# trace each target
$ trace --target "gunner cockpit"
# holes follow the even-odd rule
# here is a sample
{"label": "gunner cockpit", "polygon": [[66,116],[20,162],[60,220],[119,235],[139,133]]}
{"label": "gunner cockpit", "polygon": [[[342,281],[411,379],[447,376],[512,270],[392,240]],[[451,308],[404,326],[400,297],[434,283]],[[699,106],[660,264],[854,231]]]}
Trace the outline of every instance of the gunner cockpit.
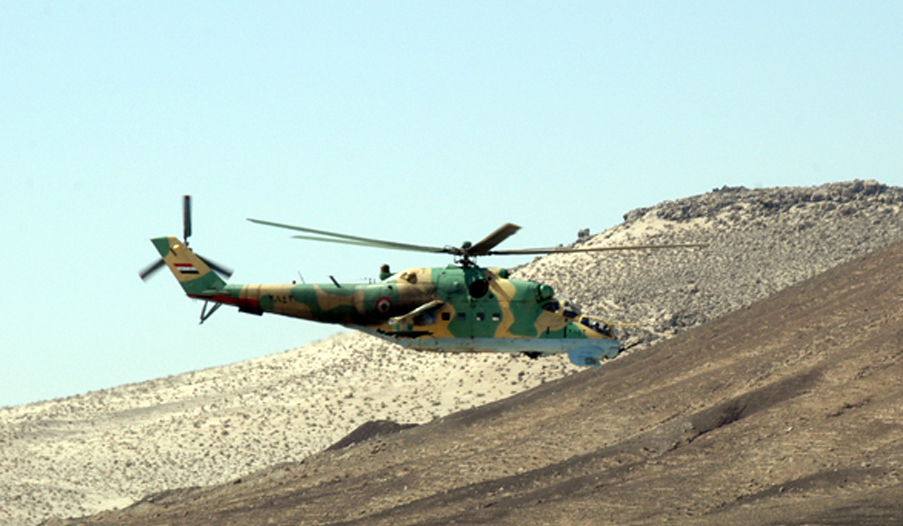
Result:
{"label": "gunner cockpit", "polygon": [[573,303],[569,299],[560,297],[552,300],[541,307],[545,310],[573,320],[581,315],[581,310]]}
{"label": "gunner cockpit", "polygon": [[572,322],[578,322],[584,326],[598,333],[608,337],[613,337],[613,331],[611,325],[604,320],[591,316],[583,315],[580,308],[569,299],[560,297],[552,300],[543,305],[542,308],[547,311],[556,314],[565,318]]}

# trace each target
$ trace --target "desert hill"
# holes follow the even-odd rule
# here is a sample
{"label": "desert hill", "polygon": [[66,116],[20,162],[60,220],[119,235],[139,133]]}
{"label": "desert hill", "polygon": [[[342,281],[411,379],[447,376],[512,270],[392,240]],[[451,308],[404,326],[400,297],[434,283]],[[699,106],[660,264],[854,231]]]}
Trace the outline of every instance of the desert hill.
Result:
{"label": "desert hill", "polygon": [[[40,403],[0,409],[0,525],[36,524],[49,516],[78,516],[129,505],[145,496],[179,487],[202,486],[232,481],[275,464],[297,462],[325,449],[365,422],[380,420],[422,424],[541,386],[579,371],[563,358],[531,359],[489,355],[434,355],[401,350],[364,335],[349,334],[299,349],[231,365]],[[626,343],[637,344],[627,356],[607,364],[609,368],[630,356],[651,353],[668,338],[763,299],[781,289],[903,238],[903,190],[872,182],[855,181],[808,188],[747,189],[727,188],[627,213],[623,224],[595,236],[582,233],[576,243],[710,242],[711,248],[677,253],[623,253],[601,257],[562,255],[541,259],[517,269],[515,276],[542,281],[581,304],[586,312],[642,326],[621,328]]]}
{"label": "desert hill", "polygon": [[898,243],[790,287],[770,297],[595,370],[575,374],[491,404],[458,413],[388,436],[263,470],[219,486],[178,490],[152,496],[126,509],[79,520],[79,524],[218,524],[658,524],[666,521],[689,524],[903,524],[903,300],[903,243]]}

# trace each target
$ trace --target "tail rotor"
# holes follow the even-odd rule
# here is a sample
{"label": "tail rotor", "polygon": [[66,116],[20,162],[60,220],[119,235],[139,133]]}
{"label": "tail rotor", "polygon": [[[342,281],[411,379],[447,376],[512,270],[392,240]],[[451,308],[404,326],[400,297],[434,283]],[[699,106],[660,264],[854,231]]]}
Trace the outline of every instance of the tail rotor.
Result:
{"label": "tail rotor", "polygon": [[[186,248],[188,245],[188,238],[192,235],[191,212],[191,196],[186,194],[183,198],[183,237],[182,242]],[[139,272],[140,278],[145,281],[166,265],[164,256],[147,266]],[[212,270],[226,278],[228,278],[233,274],[233,270],[204,257],[196,254],[198,258],[202,261]]]}

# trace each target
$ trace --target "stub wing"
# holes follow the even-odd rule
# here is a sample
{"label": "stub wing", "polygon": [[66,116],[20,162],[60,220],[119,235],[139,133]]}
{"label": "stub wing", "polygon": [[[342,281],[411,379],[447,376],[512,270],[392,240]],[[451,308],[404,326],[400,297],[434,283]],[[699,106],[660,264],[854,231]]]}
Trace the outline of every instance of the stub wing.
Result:
{"label": "stub wing", "polygon": [[436,299],[438,300],[433,300],[418,307],[406,314],[388,319],[391,325],[396,325],[410,323],[414,323],[414,319],[424,314],[436,311],[442,307],[445,303],[444,301]]}

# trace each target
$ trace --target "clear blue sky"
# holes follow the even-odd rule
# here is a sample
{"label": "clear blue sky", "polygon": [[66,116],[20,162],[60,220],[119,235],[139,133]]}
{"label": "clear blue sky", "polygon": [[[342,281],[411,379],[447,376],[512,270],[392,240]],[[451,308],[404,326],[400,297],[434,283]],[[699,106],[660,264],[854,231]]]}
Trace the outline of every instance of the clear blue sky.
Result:
{"label": "clear blue sky", "polygon": [[[3,299],[0,310],[0,406],[64,396],[283,351],[336,332],[335,328],[271,316],[257,318],[224,308],[203,326],[196,325],[201,305],[186,298],[168,273],[143,284],[136,272],[156,257],[148,238],[181,232],[180,195],[195,196],[193,248],[236,269],[232,282],[289,282],[301,271],[308,282],[374,277],[383,261],[395,267],[445,265],[447,258],[294,241],[285,232],[247,223],[253,217],[414,243],[443,245],[478,239],[508,220],[525,227],[504,247],[543,246],[572,241],[581,227],[597,232],[618,224],[627,210],[730,186],[811,185],[858,178],[903,185],[903,2],[12,2],[0,2],[0,229]],[[492,264],[511,265],[526,261],[508,258]]]}

